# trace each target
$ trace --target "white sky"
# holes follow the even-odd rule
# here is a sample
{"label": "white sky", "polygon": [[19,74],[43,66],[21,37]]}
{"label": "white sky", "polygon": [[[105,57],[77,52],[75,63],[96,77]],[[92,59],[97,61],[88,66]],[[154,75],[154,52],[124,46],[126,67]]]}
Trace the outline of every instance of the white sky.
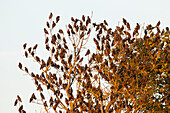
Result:
{"label": "white sky", "polygon": [[36,66],[30,64],[23,56],[24,52],[21,46],[26,42],[32,46],[37,43],[42,47],[44,47],[44,37],[43,28],[44,28],[50,12],[53,12],[54,16],[61,16],[60,26],[65,27],[65,25],[69,23],[72,16],[74,17],[81,18],[82,14],[87,15],[85,16],[91,15],[91,11],[93,11],[93,22],[102,22],[105,18],[109,24],[114,27],[119,23],[117,22],[122,22],[122,18],[124,18],[134,26],[137,22],[141,24],[145,23],[145,25],[150,24],[155,25],[160,19],[161,23],[161,28],[165,28],[166,26],[170,27],[170,0],[0,0],[0,63],[0,113],[17,113],[17,109],[13,106],[15,99],[18,94],[21,96],[24,103],[24,109],[26,109],[27,113],[35,113],[35,109],[34,104],[29,104],[29,98],[34,90],[35,93],[35,88],[30,79],[27,75],[18,69],[18,63],[20,61],[34,69]]}

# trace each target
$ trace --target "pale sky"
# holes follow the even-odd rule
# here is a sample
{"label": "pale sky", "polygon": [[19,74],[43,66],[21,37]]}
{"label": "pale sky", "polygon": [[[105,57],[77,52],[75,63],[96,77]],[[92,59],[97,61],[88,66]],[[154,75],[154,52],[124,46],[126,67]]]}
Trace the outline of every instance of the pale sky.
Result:
{"label": "pale sky", "polygon": [[161,23],[161,28],[170,27],[170,0],[0,0],[0,56],[0,113],[18,113],[16,107],[13,106],[17,95],[19,94],[22,98],[24,106],[24,109],[26,109],[27,113],[36,113],[35,109],[39,110],[40,106],[33,106],[36,104],[30,104],[29,99],[31,95],[36,89],[32,83],[31,79],[23,72],[18,69],[18,62],[24,62],[22,63],[31,67],[34,71],[37,65],[31,65],[32,60],[28,60],[23,57],[24,53],[22,46],[26,41],[30,47],[37,43],[42,49],[44,46],[44,34],[43,29],[45,26],[49,16],[50,12],[53,12],[54,16],[61,16],[60,26],[65,27],[65,25],[69,23],[72,16],[80,19],[82,15],[90,16],[93,10],[93,22],[103,22],[103,20],[107,20],[110,25],[114,27],[119,23],[117,22],[122,22],[122,18],[124,18],[134,26],[137,22],[141,24],[145,23],[145,25],[150,24],[155,25],[160,19]]}

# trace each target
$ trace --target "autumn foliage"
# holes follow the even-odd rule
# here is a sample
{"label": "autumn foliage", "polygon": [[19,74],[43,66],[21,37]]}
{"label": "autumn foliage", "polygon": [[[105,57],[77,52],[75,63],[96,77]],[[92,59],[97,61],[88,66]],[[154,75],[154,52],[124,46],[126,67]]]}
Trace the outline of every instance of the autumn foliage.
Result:
{"label": "autumn foliage", "polygon": [[[137,23],[136,27],[132,30],[129,23],[123,17],[123,22],[121,26],[116,26],[115,30],[111,29],[105,19],[103,23],[94,23],[91,21],[91,17],[82,15],[82,19],[71,18],[71,24],[66,25],[66,31],[56,27],[60,19],[59,15],[54,19],[52,12],[46,24],[48,28],[44,28],[45,38],[45,47],[49,54],[48,59],[41,58],[36,54],[37,44],[32,47],[27,47],[27,42],[23,45],[25,52],[25,58],[31,58],[39,64],[41,73],[36,73],[32,72],[26,67],[19,63],[19,68],[26,73],[32,78],[35,85],[37,87],[38,95],[33,94],[30,98],[30,103],[34,103],[41,104],[45,112],[65,113],[82,113],[86,112],[91,113],[110,113],[114,112],[118,113],[122,111],[129,113],[130,112],[168,112],[170,109],[170,75],[169,77],[170,69],[170,32],[168,27],[165,29],[161,30],[159,26],[160,24],[160,20],[155,26],[147,25],[146,28],[142,27]],[[24,112],[21,99],[18,95],[15,103],[20,113]],[[88,45],[90,40],[94,41],[92,43],[95,48],[90,48]],[[58,32],[53,32],[54,28],[56,28]],[[90,36],[94,34],[94,38]],[[46,93],[48,90],[50,94]]]}

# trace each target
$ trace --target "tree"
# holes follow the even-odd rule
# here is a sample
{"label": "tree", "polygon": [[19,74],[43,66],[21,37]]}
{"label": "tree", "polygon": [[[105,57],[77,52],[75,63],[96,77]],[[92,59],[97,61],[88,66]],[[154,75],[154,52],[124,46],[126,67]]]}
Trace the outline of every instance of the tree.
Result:
{"label": "tree", "polygon": [[[23,67],[20,61],[18,67],[32,78],[39,93],[39,101],[34,92],[30,98],[30,102],[41,104],[46,112],[53,111],[57,113],[65,112],[69,113],[78,112],[101,113],[122,112],[120,111],[129,112],[159,112],[157,111],[168,112],[170,108],[169,102],[170,92],[169,88],[170,80],[169,74],[170,70],[169,66],[170,64],[170,37],[169,39],[170,33],[169,28],[167,27],[161,31],[159,26],[160,24],[160,20],[156,26],[149,25],[143,30],[138,23],[133,31],[131,30],[129,22],[123,18],[123,26],[116,26],[116,29],[109,28],[105,19],[103,23],[91,23],[91,17],[82,15],[82,19],[71,18],[72,24],[66,25],[66,31],[59,29],[56,35],[53,31],[60,19],[58,15],[54,20],[52,12],[46,24],[48,28],[44,28],[45,38],[45,45],[46,49],[49,53],[49,57],[46,60],[39,57],[35,52],[38,45],[31,47],[27,47],[27,42],[23,45],[25,52],[25,57],[31,56],[40,66],[41,73],[36,74],[33,72],[28,71],[28,67]],[[92,39],[95,46],[95,51],[91,48],[87,48],[88,41],[91,40],[90,33],[95,32],[95,38]],[[18,108],[18,112],[25,112],[21,103]],[[18,95],[14,105],[16,106],[18,102],[22,103],[21,99]],[[50,95],[45,95],[45,91],[51,91]],[[141,30],[143,34],[139,34],[139,30]]]}

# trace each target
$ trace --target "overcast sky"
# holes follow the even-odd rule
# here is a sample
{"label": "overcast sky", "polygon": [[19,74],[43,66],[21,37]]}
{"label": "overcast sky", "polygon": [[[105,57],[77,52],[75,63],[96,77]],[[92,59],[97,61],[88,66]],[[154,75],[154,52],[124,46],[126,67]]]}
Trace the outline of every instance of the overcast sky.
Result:
{"label": "overcast sky", "polygon": [[31,65],[30,60],[26,60],[23,56],[24,52],[22,46],[26,42],[31,46],[38,43],[40,47],[44,47],[44,34],[43,29],[45,26],[49,16],[50,12],[53,12],[54,16],[61,16],[60,26],[64,27],[65,25],[69,23],[72,16],[74,17],[81,18],[82,15],[91,15],[91,11],[93,11],[93,22],[103,22],[104,18],[112,27],[117,26],[118,22],[122,22],[122,18],[124,18],[134,26],[137,22],[141,24],[145,23],[145,25],[150,24],[156,25],[159,20],[161,21],[161,28],[165,28],[166,26],[170,27],[170,10],[169,3],[170,5],[170,0],[0,0],[0,63],[0,113],[17,113],[17,109],[13,106],[16,96],[19,94],[22,98],[24,105],[24,109],[29,113],[36,113],[35,109],[34,104],[29,104],[29,98],[34,91],[35,93],[35,88],[31,81],[30,77],[23,72],[18,69],[18,62],[23,62],[23,64],[29,65],[32,69],[36,69],[36,65]]}

